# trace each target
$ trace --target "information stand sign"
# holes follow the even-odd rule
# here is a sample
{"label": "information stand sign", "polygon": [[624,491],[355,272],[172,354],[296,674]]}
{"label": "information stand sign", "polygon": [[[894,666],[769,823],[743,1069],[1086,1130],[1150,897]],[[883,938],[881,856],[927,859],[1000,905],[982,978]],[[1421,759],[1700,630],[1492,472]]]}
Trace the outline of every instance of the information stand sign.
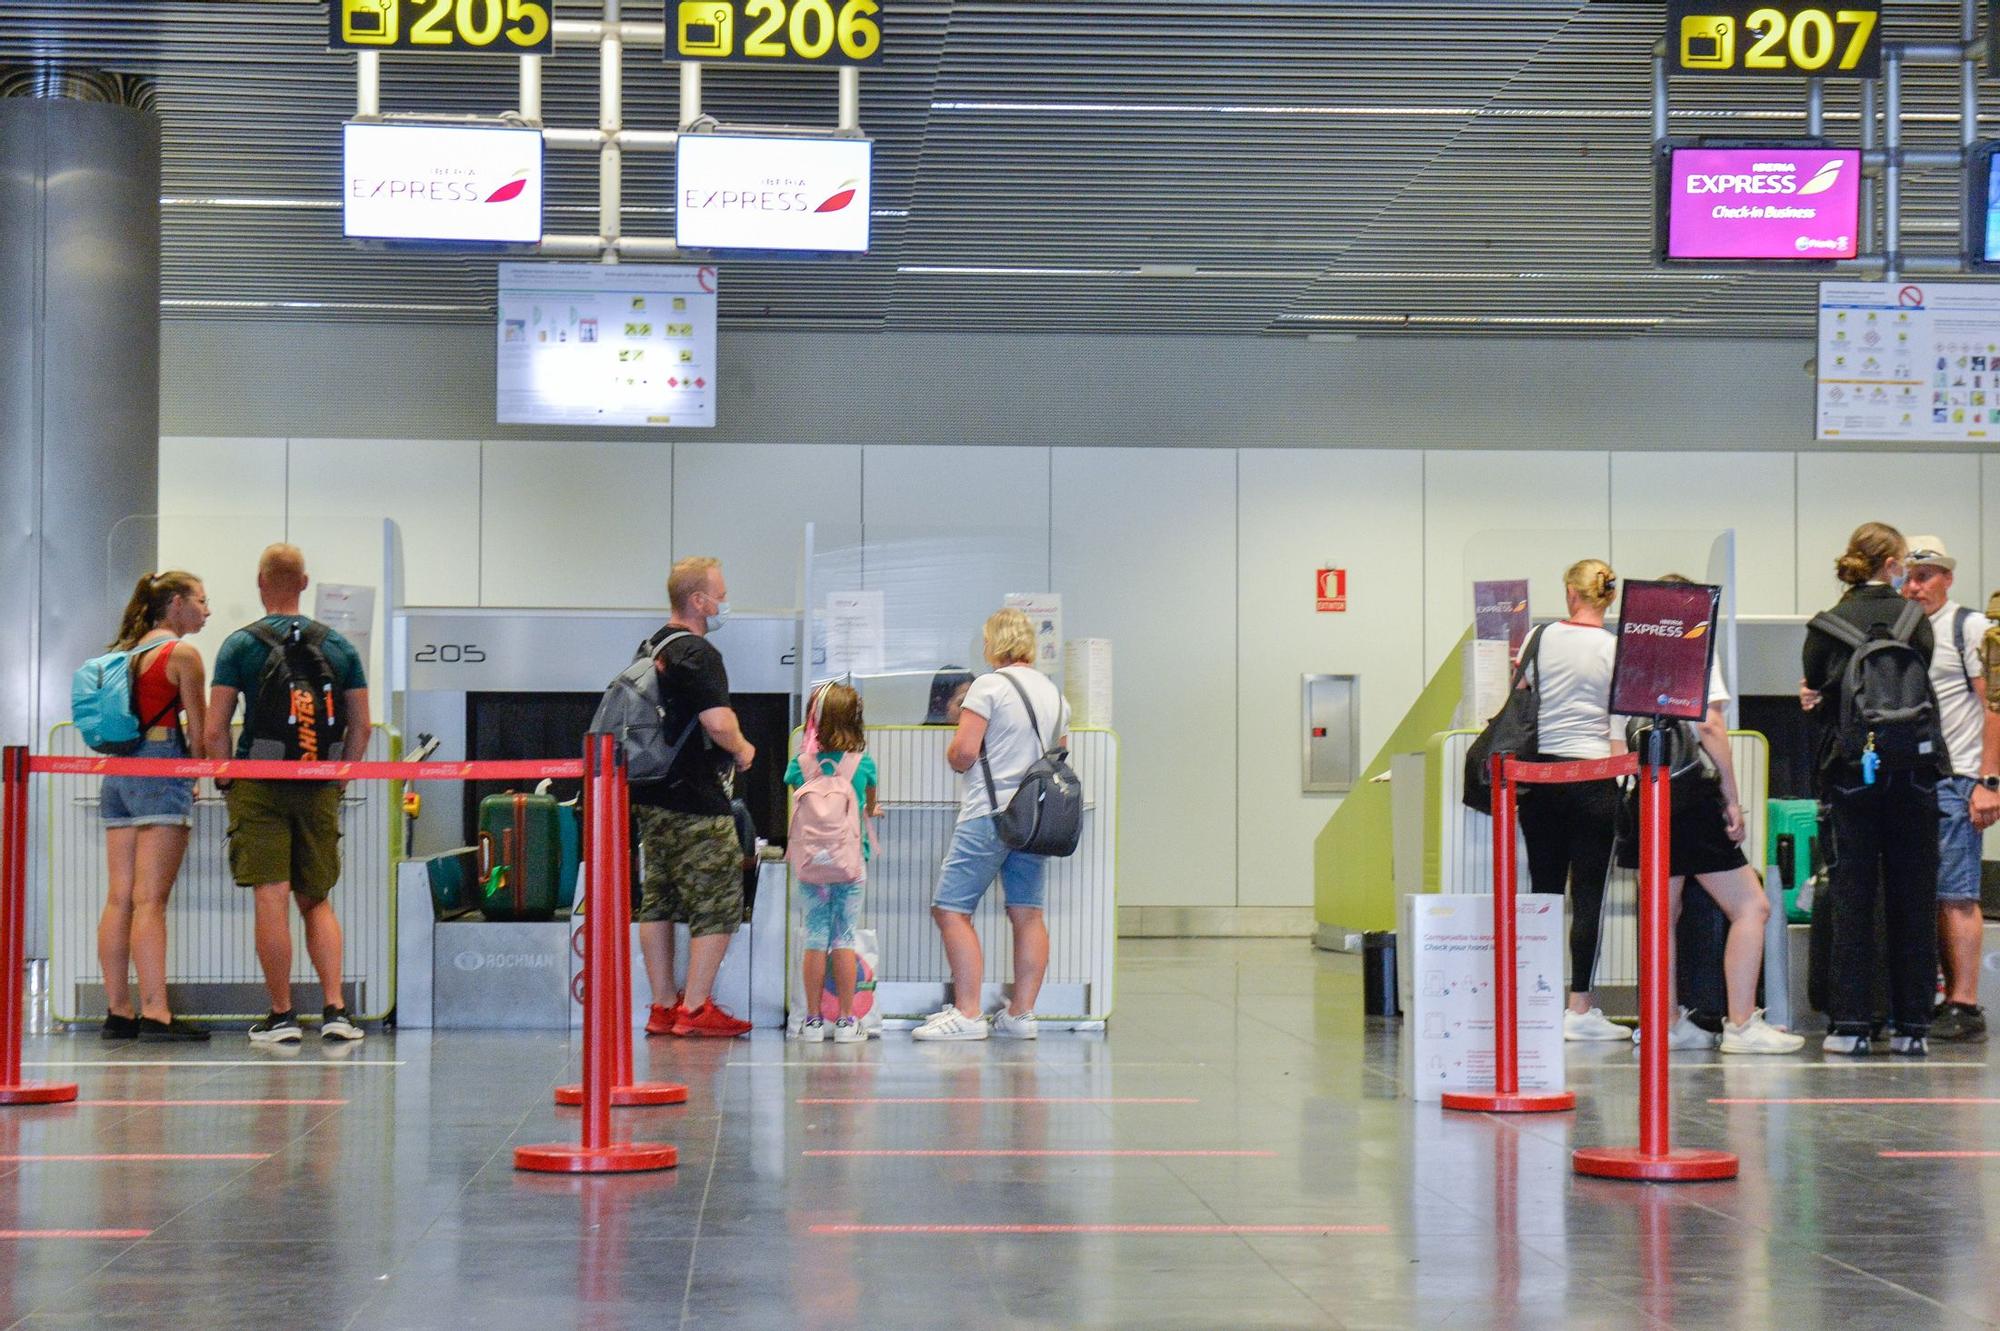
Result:
{"label": "information stand sign", "polygon": [[1705,717],[1721,588],[1710,584],[1635,581],[1625,583],[1609,710],[1618,715],[1698,721]]}

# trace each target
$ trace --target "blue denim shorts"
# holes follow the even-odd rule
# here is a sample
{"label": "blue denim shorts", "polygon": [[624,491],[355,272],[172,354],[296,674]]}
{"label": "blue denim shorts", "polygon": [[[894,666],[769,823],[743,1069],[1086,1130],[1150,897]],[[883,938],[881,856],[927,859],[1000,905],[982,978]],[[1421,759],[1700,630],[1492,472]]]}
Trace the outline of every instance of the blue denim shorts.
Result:
{"label": "blue denim shorts", "polygon": [[805,898],[804,931],[804,948],[809,951],[824,951],[854,948],[864,887],[862,882],[824,885],[804,884],[799,887]]}
{"label": "blue denim shorts", "polygon": [[[189,779],[112,776],[103,778],[100,794],[100,813],[106,827],[192,826],[194,781]],[[185,758],[188,751],[183,737],[177,729],[169,739],[145,739],[137,751],[127,756],[141,758]]]}
{"label": "blue denim shorts", "polygon": [[987,816],[958,822],[943,862],[933,904],[939,908],[971,916],[997,875],[1001,880],[1006,907],[1044,909],[1046,857],[1014,851],[999,839],[994,818]]}
{"label": "blue denim shorts", "polygon": [[1976,784],[1972,777],[1953,776],[1939,779],[1937,797],[1941,818],[1939,826],[1940,854],[1938,877],[1938,896],[1940,900],[1980,900],[1982,876],[1982,834],[1973,828],[1970,813],[1970,798]]}

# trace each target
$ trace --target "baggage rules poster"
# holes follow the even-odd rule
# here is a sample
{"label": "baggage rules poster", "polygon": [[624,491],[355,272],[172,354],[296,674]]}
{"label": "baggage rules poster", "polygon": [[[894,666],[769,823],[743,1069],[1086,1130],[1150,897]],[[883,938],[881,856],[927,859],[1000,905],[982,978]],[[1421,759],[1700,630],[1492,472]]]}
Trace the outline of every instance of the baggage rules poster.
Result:
{"label": "baggage rules poster", "polygon": [[1635,581],[1625,583],[1609,710],[1616,714],[1698,721],[1705,715],[1720,587],[1704,584]]}

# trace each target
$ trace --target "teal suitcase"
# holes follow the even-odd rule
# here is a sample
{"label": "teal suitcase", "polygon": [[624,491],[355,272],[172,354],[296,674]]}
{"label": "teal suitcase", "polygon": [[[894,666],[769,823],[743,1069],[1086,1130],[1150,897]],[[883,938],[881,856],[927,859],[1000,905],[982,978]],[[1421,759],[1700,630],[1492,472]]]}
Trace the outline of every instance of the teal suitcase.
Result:
{"label": "teal suitcase", "polygon": [[1780,837],[1790,837],[1793,872],[1790,880],[1784,883],[1784,902],[1788,921],[1792,923],[1808,923],[1812,912],[1800,909],[1797,903],[1800,890],[1821,863],[1818,844],[1819,807],[1817,801],[1772,799],[1768,801],[1766,866],[1781,866]]}

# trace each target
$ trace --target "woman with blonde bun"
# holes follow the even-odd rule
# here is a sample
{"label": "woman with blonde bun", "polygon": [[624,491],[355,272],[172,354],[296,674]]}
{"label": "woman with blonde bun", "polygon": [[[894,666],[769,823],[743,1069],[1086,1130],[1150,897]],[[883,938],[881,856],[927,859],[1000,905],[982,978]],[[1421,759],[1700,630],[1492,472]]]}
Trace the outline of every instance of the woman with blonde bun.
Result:
{"label": "woman with blonde bun", "polygon": [[[1571,894],[1569,1005],[1564,1018],[1564,1039],[1578,1041],[1629,1040],[1631,1032],[1607,1019],[1592,998],[1592,982],[1607,878],[1614,846],[1619,797],[1615,780],[1606,780],[1523,787],[1519,799],[1520,825],[1527,844],[1531,889],[1537,893]],[[1617,595],[1617,576],[1604,561],[1585,558],[1564,573],[1567,618],[1540,628],[1533,675],[1539,691],[1538,750],[1528,761],[1549,762],[1603,759],[1623,750],[1622,739],[1613,735],[1609,705],[1616,639],[1605,627],[1605,614]]]}

